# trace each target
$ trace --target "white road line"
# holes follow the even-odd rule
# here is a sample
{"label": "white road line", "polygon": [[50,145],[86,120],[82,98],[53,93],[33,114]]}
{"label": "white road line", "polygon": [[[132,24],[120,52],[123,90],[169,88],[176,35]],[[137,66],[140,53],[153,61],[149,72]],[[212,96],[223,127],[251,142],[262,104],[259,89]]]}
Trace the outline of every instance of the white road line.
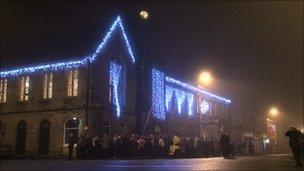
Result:
{"label": "white road line", "polygon": [[168,165],[98,165],[96,166],[109,167],[123,167],[121,168],[126,167],[135,167],[139,168],[143,167],[146,168],[157,167],[157,168],[161,167],[161,168],[165,167],[168,168],[166,167],[171,168],[183,168],[187,167],[190,168],[194,166],[186,165],[174,165],[176,166]]}

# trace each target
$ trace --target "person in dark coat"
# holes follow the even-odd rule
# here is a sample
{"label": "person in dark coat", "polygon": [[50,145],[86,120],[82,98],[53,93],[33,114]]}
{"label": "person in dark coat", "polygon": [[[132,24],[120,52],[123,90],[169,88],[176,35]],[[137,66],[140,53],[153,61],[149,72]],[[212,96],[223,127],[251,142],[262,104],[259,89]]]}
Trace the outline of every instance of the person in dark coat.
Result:
{"label": "person in dark coat", "polygon": [[302,133],[294,127],[291,127],[285,134],[285,136],[289,137],[289,146],[291,149],[294,157],[295,163],[296,161],[296,166],[301,167],[302,167],[302,164],[300,159],[301,151],[301,147]]}
{"label": "person in dark coat", "polygon": [[220,142],[223,155],[224,158],[229,157],[230,149],[230,140],[229,136],[225,133],[224,133],[221,135]]}
{"label": "person in dark coat", "polygon": [[69,149],[68,157],[71,158],[72,157],[74,145],[77,143],[77,140],[73,133],[71,133],[69,134],[68,143],[68,151]]}

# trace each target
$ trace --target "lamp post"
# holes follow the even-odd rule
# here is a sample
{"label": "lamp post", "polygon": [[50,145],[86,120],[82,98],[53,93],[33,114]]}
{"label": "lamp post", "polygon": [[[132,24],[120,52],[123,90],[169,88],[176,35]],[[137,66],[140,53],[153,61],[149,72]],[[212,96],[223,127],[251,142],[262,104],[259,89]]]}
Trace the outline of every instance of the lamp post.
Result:
{"label": "lamp post", "polygon": [[211,85],[213,81],[213,79],[212,74],[208,71],[203,71],[199,74],[198,79],[198,85],[202,87],[207,87]]}
{"label": "lamp post", "polygon": [[278,127],[278,118],[277,118],[280,112],[279,111],[276,107],[271,107],[268,112],[268,115],[267,120],[269,124],[267,126],[268,128],[267,129],[272,132],[269,132],[269,133],[273,132],[271,133],[273,133],[274,144],[273,149],[274,147],[273,151],[276,152],[277,152],[277,143]]}

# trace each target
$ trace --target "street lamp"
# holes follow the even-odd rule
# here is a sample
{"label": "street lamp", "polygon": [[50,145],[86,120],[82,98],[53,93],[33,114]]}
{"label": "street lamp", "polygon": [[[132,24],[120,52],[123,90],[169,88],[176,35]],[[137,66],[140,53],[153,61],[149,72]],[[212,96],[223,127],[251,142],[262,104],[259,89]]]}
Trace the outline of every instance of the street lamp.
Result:
{"label": "street lamp", "polygon": [[201,84],[204,88],[204,86],[208,87],[213,81],[213,78],[210,72],[206,71],[204,71],[200,73],[198,78],[198,82],[200,86]]}
{"label": "street lamp", "polygon": [[269,112],[270,115],[274,117],[278,115],[279,113],[277,108],[273,107],[272,107]]}
{"label": "street lamp", "polygon": [[146,20],[149,18],[149,13],[145,10],[141,10],[143,11],[140,11],[139,15],[141,19]]}

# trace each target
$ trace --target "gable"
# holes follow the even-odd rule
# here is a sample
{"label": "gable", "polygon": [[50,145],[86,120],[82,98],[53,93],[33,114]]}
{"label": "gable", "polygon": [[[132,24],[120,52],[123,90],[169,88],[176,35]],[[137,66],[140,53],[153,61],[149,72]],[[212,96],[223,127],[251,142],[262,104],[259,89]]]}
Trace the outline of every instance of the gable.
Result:
{"label": "gable", "polygon": [[124,43],[128,51],[130,61],[134,64],[135,62],[135,58],[131,47],[127,36],[120,16],[118,16],[111,26],[109,30],[106,34],[104,38],[101,40],[94,53],[85,57],[81,58],[82,59],[68,61],[55,63],[45,64],[27,67],[13,69],[11,70],[1,71],[0,74],[0,78],[17,76],[23,74],[27,74],[35,72],[44,71],[53,71],[69,69],[76,68],[80,67],[89,63],[93,63],[102,53],[105,47],[108,43],[112,36],[112,33],[118,29],[122,35],[124,39]]}

